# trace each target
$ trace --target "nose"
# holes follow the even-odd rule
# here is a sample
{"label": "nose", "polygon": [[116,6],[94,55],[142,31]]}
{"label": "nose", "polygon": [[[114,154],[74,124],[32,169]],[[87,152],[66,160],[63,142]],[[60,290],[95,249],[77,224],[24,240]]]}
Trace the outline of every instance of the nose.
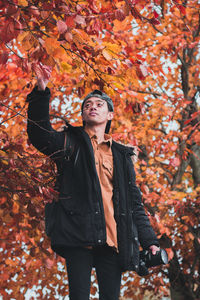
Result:
{"label": "nose", "polygon": [[90,110],[96,110],[97,106],[97,104],[96,103],[92,103],[90,107]]}

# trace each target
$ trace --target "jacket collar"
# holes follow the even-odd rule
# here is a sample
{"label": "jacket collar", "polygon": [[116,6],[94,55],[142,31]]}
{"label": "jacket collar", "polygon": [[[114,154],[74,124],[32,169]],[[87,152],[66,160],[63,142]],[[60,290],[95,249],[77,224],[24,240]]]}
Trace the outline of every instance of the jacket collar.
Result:
{"label": "jacket collar", "polygon": [[[76,134],[83,138],[89,147],[91,154],[93,154],[93,150],[90,139],[89,135],[86,133],[83,126],[73,126],[67,122],[67,125],[70,130]],[[122,153],[132,155],[134,155],[134,149],[123,144],[121,144],[112,140],[112,144],[111,147],[112,149],[116,149]]]}
{"label": "jacket collar", "polygon": [[130,155],[134,155],[135,153],[134,154],[134,149],[131,147],[129,147],[125,145],[118,143],[114,141],[113,140],[112,147],[117,149],[119,151],[123,153],[125,153]]}

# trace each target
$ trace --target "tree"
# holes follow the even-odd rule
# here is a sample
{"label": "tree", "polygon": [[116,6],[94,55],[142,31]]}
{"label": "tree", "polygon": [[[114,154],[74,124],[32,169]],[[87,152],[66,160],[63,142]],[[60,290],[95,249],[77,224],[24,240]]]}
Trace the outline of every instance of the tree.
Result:
{"label": "tree", "polygon": [[[63,127],[63,119],[56,117],[61,115],[75,124],[81,124],[79,98],[83,98],[93,88],[102,89],[113,98],[115,105],[115,119],[112,123],[114,139],[137,146],[139,154],[135,165],[137,172],[137,180],[142,192],[144,202],[152,223],[160,239],[161,246],[167,248],[171,263],[165,267],[159,267],[144,280],[132,273],[124,274],[125,296],[134,299],[143,299],[146,290],[152,291],[156,297],[171,294],[171,299],[200,299],[200,284],[199,280],[200,266],[200,173],[199,90],[200,57],[199,48],[200,18],[198,1],[162,0],[147,1],[139,0],[89,1],[56,0],[52,1],[36,0],[0,1],[1,24],[0,29],[0,55],[1,151],[0,199],[1,205],[0,217],[1,223],[1,293],[5,298],[12,297],[20,299],[27,289],[37,285],[39,298],[56,298],[57,293],[64,296],[67,292],[65,281],[64,262],[53,255],[48,240],[44,234],[44,203],[52,199],[54,179],[54,167],[48,158],[44,157],[34,149],[27,139],[26,130],[26,109],[25,98],[35,83],[35,76],[45,75],[47,68],[52,68],[52,76],[49,86],[52,92],[52,102],[51,107],[52,121],[56,129]],[[93,296],[96,291],[95,283],[92,288]]]}

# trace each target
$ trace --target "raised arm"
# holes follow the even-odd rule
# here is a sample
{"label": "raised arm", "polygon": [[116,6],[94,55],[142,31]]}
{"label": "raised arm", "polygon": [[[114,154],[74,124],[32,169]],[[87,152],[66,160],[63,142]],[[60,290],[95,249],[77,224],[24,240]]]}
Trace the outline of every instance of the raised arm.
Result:
{"label": "raised arm", "polygon": [[27,132],[30,140],[33,145],[41,152],[55,159],[59,157],[63,154],[64,140],[64,132],[58,132],[53,129],[50,123],[49,116],[49,110],[50,90],[46,86],[48,81],[41,78],[39,78],[36,86],[28,96],[26,101],[29,103],[28,108],[28,115]]}

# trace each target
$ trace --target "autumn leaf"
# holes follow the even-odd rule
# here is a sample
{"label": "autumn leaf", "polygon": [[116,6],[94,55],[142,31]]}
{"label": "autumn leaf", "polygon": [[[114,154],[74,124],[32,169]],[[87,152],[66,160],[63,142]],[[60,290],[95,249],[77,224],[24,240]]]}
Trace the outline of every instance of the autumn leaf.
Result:
{"label": "autumn leaf", "polygon": [[159,25],[160,23],[159,19],[154,17],[150,19],[149,22],[154,25]]}
{"label": "autumn leaf", "polygon": [[57,23],[58,31],[62,34],[64,34],[67,30],[68,28],[66,23],[61,20],[58,20]]}
{"label": "autumn leaf", "polygon": [[174,167],[178,167],[180,164],[181,163],[179,158],[175,158],[170,160],[170,164]]}
{"label": "autumn leaf", "polygon": [[82,24],[80,25],[86,26],[85,17],[80,15],[76,15],[76,18],[75,16],[74,21],[78,24]]}

